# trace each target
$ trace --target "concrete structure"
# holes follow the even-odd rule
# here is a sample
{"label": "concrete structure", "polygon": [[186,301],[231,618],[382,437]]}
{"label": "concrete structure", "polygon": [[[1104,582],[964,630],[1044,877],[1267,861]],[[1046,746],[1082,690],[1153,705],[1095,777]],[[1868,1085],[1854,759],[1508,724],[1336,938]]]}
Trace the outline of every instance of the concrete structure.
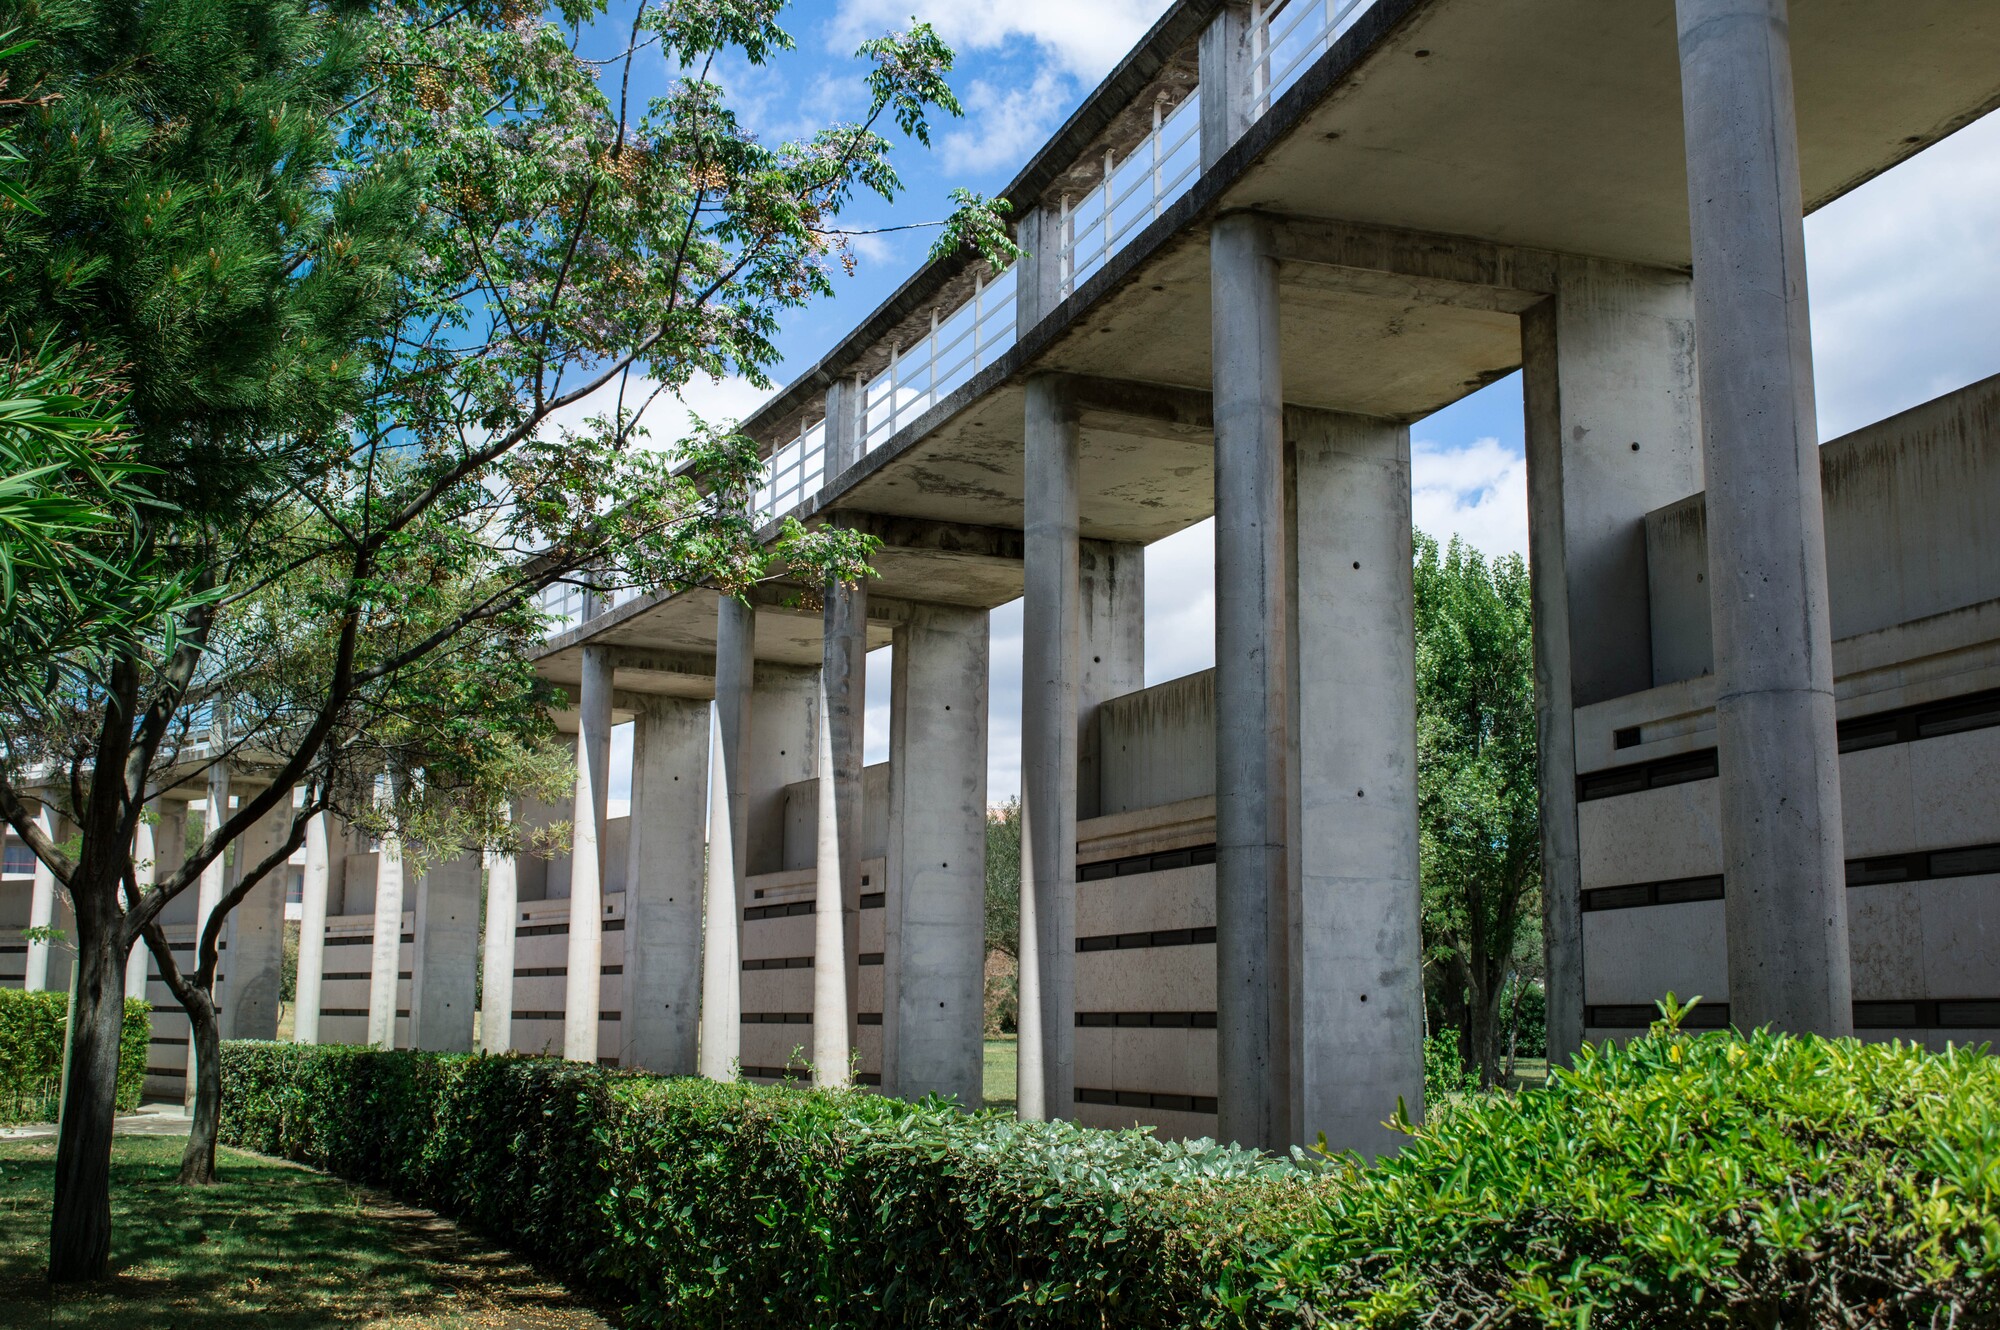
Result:
{"label": "concrete structure", "polygon": [[[1989,827],[2000,591],[1977,520],[1993,510],[1994,386],[1984,384],[1815,453],[1800,218],[2000,103],[2000,14],[1942,0],[1785,6],[1778,0],[1238,2],[1179,0],[1007,188],[1028,256],[1002,272],[967,254],[931,263],[744,425],[771,455],[759,513],[863,530],[883,542],[865,591],[775,582],[736,602],[703,591],[598,604],[544,645],[536,667],[571,693],[581,761],[574,852],[489,875],[488,960],[512,946],[501,1046],[773,1079],[854,1052],[863,1084],[976,1097],[986,612],[1024,596],[1021,1114],[1280,1144],[1393,1149],[1381,1121],[1421,1100],[1408,425],[1504,375],[1524,370],[1552,1036],[1561,1052],[1638,1026],[1664,991],[1703,994],[1705,1018],[1973,1038],[2000,1030]],[[1216,669],[1142,688],[1144,546],[1216,518]],[[404,921],[386,852],[380,890],[354,854],[326,944],[372,935],[378,1035],[399,1009]],[[895,645],[892,761],[861,771],[856,714],[866,651]],[[602,736],[627,719],[641,727],[630,819],[603,815]],[[328,959],[321,1031],[341,1038],[341,983]],[[703,873],[697,983],[694,873]]]}

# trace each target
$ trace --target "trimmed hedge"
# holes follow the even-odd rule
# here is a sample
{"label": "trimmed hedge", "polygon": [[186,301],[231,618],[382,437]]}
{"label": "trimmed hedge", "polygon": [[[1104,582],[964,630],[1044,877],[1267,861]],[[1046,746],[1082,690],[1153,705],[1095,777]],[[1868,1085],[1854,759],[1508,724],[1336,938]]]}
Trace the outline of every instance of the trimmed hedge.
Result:
{"label": "trimmed hedge", "polygon": [[1972,1050],[1939,1056],[1904,1047],[1770,1037],[1690,1036],[1662,1028],[1648,1038],[1589,1052],[1545,1091],[1472,1097],[1445,1110],[1391,1163],[1283,1161],[1205,1142],[1193,1145],[846,1093],[651,1078],[542,1059],[463,1057],[265,1044],[225,1044],[223,1140],[373,1183],[462,1219],[578,1283],[628,1304],[633,1324],[663,1326],[1561,1326],[1573,1327],[2000,1325],[2000,1064]]}
{"label": "trimmed hedge", "polygon": [[1074,1327],[1220,1325],[1257,1257],[1275,1254],[1288,1238],[1280,1218],[1305,1200],[1306,1175],[1254,1152],[1055,1124],[1018,1124],[1001,1114],[967,1115],[944,1103],[908,1104],[858,1091],[835,1093],[628,1075],[545,1059],[444,1056],[343,1047],[226,1043],[222,1140],[387,1188],[462,1219],[579,1282],[626,1302],[641,1325],[958,1326],[1026,1324]]}
{"label": "trimmed hedge", "polygon": [[[68,992],[27,992],[17,989],[0,989],[0,1124],[52,1120],[59,1102],[68,1009]],[[151,1008],[146,1002],[127,999],[121,1036],[117,1104],[120,1111],[130,1112],[139,1105],[149,1045]]]}

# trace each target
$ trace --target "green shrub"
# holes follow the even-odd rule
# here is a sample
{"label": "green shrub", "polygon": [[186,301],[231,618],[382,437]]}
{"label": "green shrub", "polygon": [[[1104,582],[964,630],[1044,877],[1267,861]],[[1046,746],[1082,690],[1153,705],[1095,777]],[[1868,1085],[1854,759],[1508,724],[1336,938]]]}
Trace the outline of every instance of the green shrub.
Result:
{"label": "green shrub", "polygon": [[544,1059],[440,1056],[349,1048],[225,1044],[223,1139],[386,1187],[452,1215],[630,1304],[632,1321],[641,1325],[930,1326],[1199,1326],[1228,1324],[1227,1299],[1248,1289],[1253,1263],[1290,1240],[1282,1218],[1305,1202],[1311,1177],[1294,1166],[1234,1148],[963,1113],[943,1103],[908,1104],[862,1092],[834,1093],[627,1075]]}
{"label": "green shrub", "polygon": [[468,1057],[264,1044],[225,1045],[223,1139],[385,1187],[462,1219],[573,1280],[628,1303],[635,1326],[1455,1326],[1742,1327],[1993,1325],[2000,1316],[2000,1064],[1972,1051],[1936,1056],[1906,1047],[1662,1031],[1623,1047],[1592,1050],[1542,1092],[1461,1096],[1388,1164],[1280,1162],[1237,1149],[981,1115],[867,1095],[652,1078],[543,1059]]}
{"label": "green shrub", "polygon": [[2000,1323],[2000,1063],[1978,1048],[1934,1055],[1906,1045],[1727,1034],[1688,1036],[1663,1023],[1647,1038],[1584,1050],[1574,1071],[1554,1071],[1546,1091],[1469,1097],[1416,1137],[1400,1156],[1323,1193],[1306,1238],[1266,1266],[1267,1284],[1309,1325],[1376,1327],[1539,1325],[1625,1327],[1990,1326]]}
{"label": "green shrub", "polygon": [[[0,990],[0,1124],[52,1120],[58,1108],[67,1026],[68,998],[67,992],[26,992],[16,989]],[[132,1111],[139,1103],[150,1036],[150,1005],[141,1001],[127,1000],[121,1040],[117,1103],[120,1111]]]}

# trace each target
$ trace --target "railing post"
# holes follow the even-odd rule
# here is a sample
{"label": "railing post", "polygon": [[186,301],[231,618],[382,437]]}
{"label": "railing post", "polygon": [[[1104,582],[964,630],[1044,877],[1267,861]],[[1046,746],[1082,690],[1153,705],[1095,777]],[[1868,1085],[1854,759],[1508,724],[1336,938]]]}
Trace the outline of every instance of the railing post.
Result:
{"label": "railing post", "polygon": [[1225,4],[1200,38],[1199,59],[1201,97],[1201,171],[1207,174],[1251,124],[1256,114],[1258,72],[1261,62],[1254,47],[1259,34],[1264,33],[1263,7],[1236,2]]}
{"label": "railing post", "polygon": [[1063,297],[1062,214],[1045,202],[1026,213],[1017,225],[1016,238],[1025,255],[1017,262],[1015,304],[1016,340],[1023,338],[1060,303]]}

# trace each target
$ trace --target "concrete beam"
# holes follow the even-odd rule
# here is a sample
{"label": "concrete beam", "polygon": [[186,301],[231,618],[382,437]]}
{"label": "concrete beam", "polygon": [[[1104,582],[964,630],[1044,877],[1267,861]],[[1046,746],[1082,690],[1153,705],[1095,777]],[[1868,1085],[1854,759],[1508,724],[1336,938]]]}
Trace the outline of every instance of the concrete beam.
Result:
{"label": "concrete beam", "polygon": [[842,508],[829,515],[843,528],[879,539],[885,548],[955,555],[1017,563],[1024,557],[1024,533],[1007,528],[938,521]]}
{"label": "concrete beam", "polygon": [[1250,5],[1239,0],[1226,0],[1203,30],[1197,45],[1202,99],[1199,152],[1202,173],[1209,173],[1256,119],[1255,60]]}
{"label": "concrete beam", "polygon": [[1264,214],[1271,256],[1286,265],[1284,281],[1314,280],[1329,288],[1473,309],[1521,312],[1555,291],[1556,255],[1464,237],[1338,221]]}

